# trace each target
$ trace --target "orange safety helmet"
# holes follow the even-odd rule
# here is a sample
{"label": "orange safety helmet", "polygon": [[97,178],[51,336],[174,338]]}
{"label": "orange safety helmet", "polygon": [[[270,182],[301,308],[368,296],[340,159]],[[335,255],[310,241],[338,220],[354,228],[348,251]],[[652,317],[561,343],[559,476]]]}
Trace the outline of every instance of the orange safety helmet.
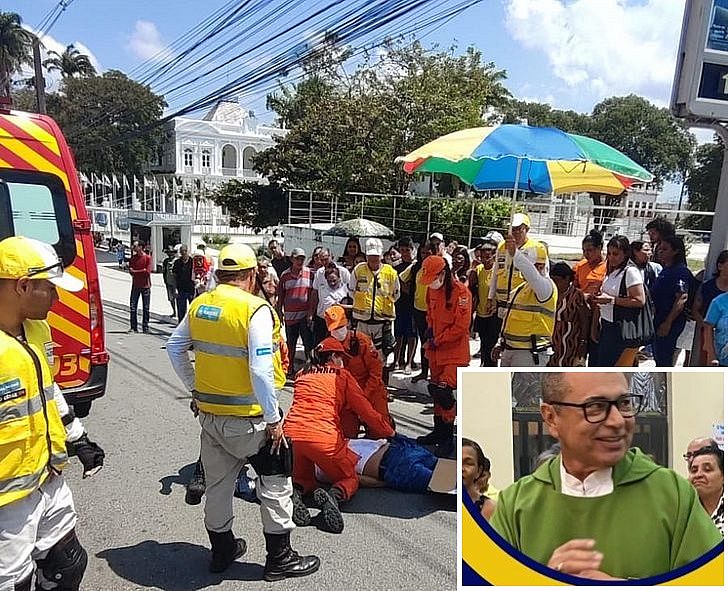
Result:
{"label": "orange safety helmet", "polygon": [[326,322],[327,330],[330,331],[346,326],[348,322],[345,309],[342,306],[334,305],[325,310],[324,317]]}

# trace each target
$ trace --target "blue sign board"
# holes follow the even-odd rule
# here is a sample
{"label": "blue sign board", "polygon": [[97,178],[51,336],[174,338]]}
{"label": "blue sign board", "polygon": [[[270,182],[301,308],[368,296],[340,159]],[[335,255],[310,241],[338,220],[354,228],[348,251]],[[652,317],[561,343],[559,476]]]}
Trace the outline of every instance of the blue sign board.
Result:
{"label": "blue sign board", "polygon": [[728,52],[728,0],[713,0],[706,47],[708,50],[724,51]]}

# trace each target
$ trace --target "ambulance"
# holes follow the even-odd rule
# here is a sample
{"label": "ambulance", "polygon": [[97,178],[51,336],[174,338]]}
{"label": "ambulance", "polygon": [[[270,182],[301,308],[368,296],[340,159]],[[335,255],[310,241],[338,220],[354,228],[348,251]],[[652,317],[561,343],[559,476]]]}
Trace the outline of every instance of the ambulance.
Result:
{"label": "ambulance", "polygon": [[105,394],[109,357],[105,344],[102,303],[91,228],[72,153],[58,125],[48,116],[10,110],[10,104],[0,102],[0,240],[16,234],[53,244],[68,272],[84,283],[84,289],[76,294],[58,290],[59,298],[48,315],[54,346],[53,376],[77,415],[82,417],[88,414],[93,400]]}

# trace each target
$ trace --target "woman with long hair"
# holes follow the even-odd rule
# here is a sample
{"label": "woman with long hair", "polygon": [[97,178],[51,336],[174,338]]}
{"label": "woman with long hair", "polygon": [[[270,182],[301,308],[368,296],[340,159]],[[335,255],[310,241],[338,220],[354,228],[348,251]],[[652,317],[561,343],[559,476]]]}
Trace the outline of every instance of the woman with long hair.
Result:
{"label": "woman with long hair", "polygon": [[495,510],[496,505],[494,501],[485,496],[482,492],[484,486],[487,485],[487,481],[490,476],[490,462],[485,456],[479,444],[473,440],[463,437],[462,440],[462,475],[463,487],[470,498],[480,510],[482,516],[487,520],[489,519]]}
{"label": "woman with long hair", "polygon": [[419,374],[411,378],[412,383],[427,379],[429,375],[429,366],[425,352],[425,345],[427,341],[427,303],[426,296],[428,287],[420,281],[424,260],[431,254],[427,241],[421,241],[417,251],[417,260],[400,274],[400,281],[402,285],[406,284],[408,288],[402,287],[403,291],[407,289],[414,294],[413,318],[418,337],[420,341],[421,370]]}
{"label": "woman with long hair", "polygon": [[470,269],[470,256],[467,248],[463,246],[457,246],[452,254],[453,263],[452,266],[452,273],[460,282],[467,284],[468,280],[468,273]]}
{"label": "woman with long hair", "polygon": [[695,279],[687,266],[685,248],[682,239],[676,236],[666,236],[661,241],[661,248],[663,269],[656,279],[650,294],[654,303],[655,315],[654,321],[656,332],[656,337],[654,343],[654,359],[657,367],[673,367],[677,340],[685,326],[687,318],[685,308],[690,293],[694,292]]}
{"label": "woman with long hair", "polygon": [[607,272],[599,292],[594,296],[593,301],[599,305],[600,321],[598,354],[595,366],[604,367],[633,367],[639,347],[626,342],[622,337],[620,324],[615,321],[615,309],[620,308],[642,308],[647,301],[641,273],[630,261],[630,243],[627,237],[615,234],[607,243]]}
{"label": "woman with long hair", "polygon": [[361,262],[365,262],[366,258],[362,252],[361,245],[358,238],[354,237],[350,237],[347,241],[342,254],[338,261],[338,262],[348,270],[352,271],[355,266]]}

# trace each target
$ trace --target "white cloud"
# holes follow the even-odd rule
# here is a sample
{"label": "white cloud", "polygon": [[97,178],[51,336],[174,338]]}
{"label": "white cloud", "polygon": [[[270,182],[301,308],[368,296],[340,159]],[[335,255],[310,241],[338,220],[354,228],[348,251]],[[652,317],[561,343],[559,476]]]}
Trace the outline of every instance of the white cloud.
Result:
{"label": "white cloud", "polygon": [[132,35],[128,38],[128,42],[126,48],[137,57],[144,60],[151,59],[162,60],[169,56],[169,51],[161,36],[155,24],[149,21],[139,20],[135,24],[135,29]]}
{"label": "white cloud", "polygon": [[684,3],[679,0],[647,0],[633,5],[624,0],[505,0],[506,25],[512,37],[525,48],[545,54],[553,74],[574,91],[587,92],[599,99],[614,95],[622,95],[634,92],[647,97],[657,104],[666,105],[673,77]]}

